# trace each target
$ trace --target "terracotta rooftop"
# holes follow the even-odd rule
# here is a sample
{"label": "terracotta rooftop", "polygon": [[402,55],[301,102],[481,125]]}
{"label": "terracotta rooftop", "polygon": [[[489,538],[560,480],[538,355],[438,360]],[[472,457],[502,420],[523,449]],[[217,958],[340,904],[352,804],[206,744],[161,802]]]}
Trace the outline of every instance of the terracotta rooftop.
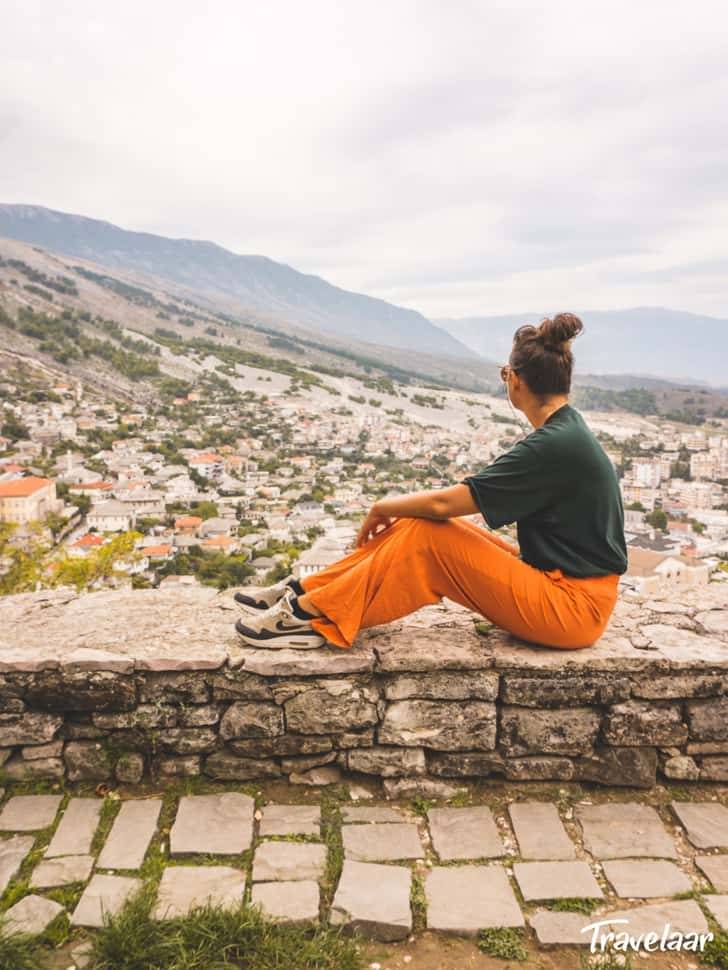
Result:
{"label": "terracotta rooftop", "polygon": [[40,478],[35,476],[30,476],[5,482],[0,482],[0,498],[8,498],[27,497],[33,494],[39,490],[53,484],[51,479]]}

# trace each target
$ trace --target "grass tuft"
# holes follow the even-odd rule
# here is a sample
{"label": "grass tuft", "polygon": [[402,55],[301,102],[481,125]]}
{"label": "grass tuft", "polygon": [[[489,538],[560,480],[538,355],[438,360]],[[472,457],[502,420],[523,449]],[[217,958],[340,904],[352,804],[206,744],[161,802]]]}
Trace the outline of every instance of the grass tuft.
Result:
{"label": "grass tuft", "polygon": [[728,970],[728,933],[722,932],[716,932],[712,940],[707,943],[701,954],[701,958],[703,962],[719,968],[719,970]]}
{"label": "grass tuft", "polygon": [[599,905],[601,900],[594,898],[563,898],[550,901],[545,904],[549,909],[555,912],[566,912],[577,913],[585,915],[591,915]]}
{"label": "grass tuft", "polygon": [[504,928],[498,927],[481,930],[478,937],[477,945],[480,950],[489,955],[504,959],[522,962],[527,960],[528,953],[524,944],[522,931],[514,928]]}
{"label": "grass tuft", "polygon": [[149,914],[154,895],[152,887],[147,886],[128,901],[118,916],[109,918],[94,940],[90,966],[94,970],[218,970],[224,968],[246,970],[361,970],[363,963],[355,941],[336,930],[278,924],[265,919],[258,908],[242,905],[230,910],[208,905],[193,909],[186,917],[165,921],[153,920]]}
{"label": "grass tuft", "polygon": [[16,934],[6,934],[0,920],[0,970],[41,970],[43,965],[39,960],[35,943],[31,936]]}

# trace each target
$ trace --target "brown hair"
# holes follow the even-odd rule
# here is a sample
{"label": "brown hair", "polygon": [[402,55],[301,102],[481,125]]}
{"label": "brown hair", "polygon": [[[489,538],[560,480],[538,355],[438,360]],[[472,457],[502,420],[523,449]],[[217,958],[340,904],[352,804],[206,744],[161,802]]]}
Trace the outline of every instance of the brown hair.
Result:
{"label": "brown hair", "polygon": [[524,378],[530,390],[543,399],[558,394],[569,394],[573,362],[573,355],[570,349],[570,341],[584,330],[583,322],[572,313],[560,313],[551,318],[544,318],[538,327],[523,324],[515,333],[509,362],[512,369]]}

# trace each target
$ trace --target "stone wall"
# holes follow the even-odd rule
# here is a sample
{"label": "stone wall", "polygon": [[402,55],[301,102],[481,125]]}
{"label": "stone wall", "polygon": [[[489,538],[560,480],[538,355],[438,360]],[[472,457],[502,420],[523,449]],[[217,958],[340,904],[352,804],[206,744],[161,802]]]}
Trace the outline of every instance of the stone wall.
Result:
{"label": "stone wall", "polygon": [[148,772],[157,777],[198,775],[243,781],[279,777],[314,783],[357,774],[383,779],[386,792],[395,796],[489,775],[514,780],[586,780],[610,785],[651,786],[660,774],[675,780],[728,781],[728,614],[725,585],[715,584],[683,595],[682,603],[622,597],[606,634],[592,647],[572,652],[533,647],[493,629],[476,633],[472,614],[451,604],[429,607],[395,624],[363,632],[352,650],[269,651],[245,649],[232,631],[237,610],[231,596],[203,588],[97,593],[79,597],[65,590],[11,597],[0,601],[0,769],[8,780],[44,777],[135,782]]}

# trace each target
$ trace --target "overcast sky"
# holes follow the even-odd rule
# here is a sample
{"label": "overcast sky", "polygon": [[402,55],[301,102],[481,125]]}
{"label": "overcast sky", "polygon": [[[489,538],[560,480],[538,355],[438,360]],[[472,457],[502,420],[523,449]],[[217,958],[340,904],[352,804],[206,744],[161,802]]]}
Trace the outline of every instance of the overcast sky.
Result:
{"label": "overcast sky", "polygon": [[657,305],[728,317],[728,14],[723,1],[575,0],[480,2],[473,0],[258,0],[147,0],[110,4],[87,0],[5,0],[0,31],[0,201],[41,204],[156,233],[212,240],[241,253],[260,253],[343,286],[440,316]]}

